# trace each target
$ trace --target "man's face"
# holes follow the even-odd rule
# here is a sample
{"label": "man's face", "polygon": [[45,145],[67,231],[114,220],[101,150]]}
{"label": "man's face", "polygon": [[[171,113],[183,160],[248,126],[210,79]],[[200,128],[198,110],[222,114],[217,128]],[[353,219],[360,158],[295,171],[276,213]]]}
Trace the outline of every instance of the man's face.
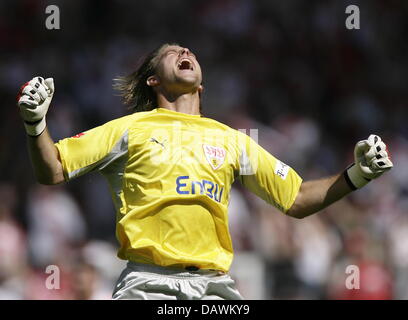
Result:
{"label": "man's face", "polygon": [[202,75],[201,68],[195,56],[188,48],[184,48],[179,46],[171,45],[172,46],[167,46],[162,49],[158,56],[159,61],[156,68],[156,75],[158,78],[159,84],[169,91],[182,92],[190,92],[196,90],[200,87],[202,80]]}

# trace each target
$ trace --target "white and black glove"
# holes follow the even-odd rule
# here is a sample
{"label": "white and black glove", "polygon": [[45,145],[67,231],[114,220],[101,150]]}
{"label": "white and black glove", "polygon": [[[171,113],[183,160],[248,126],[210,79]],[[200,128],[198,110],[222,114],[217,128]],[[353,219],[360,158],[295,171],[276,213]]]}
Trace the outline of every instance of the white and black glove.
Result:
{"label": "white and black glove", "polygon": [[20,114],[24,121],[24,124],[27,134],[34,137],[40,135],[44,130],[46,126],[46,122],[45,117],[54,93],[54,85],[53,78],[48,78],[44,80],[42,77],[35,77],[21,87],[17,98],[17,104],[20,110]]}
{"label": "white and black glove", "polygon": [[372,134],[365,140],[360,141],[355,145],[354,154],[355,162],[347,168],[344,174],[346,180],[350,187],[354,190],[361,188],[373,179],[376,179],[386,171],[390,170],[393,166],[387,147],[380,137]]}

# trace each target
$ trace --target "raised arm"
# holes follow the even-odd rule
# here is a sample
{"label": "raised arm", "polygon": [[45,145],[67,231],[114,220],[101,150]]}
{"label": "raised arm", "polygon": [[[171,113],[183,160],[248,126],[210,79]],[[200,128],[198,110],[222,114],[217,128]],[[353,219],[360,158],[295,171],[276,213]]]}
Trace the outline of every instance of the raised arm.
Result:
{"label": "raised arm", "polygon": [[65,181],[61,162],[59,158],[59,153],[52,140],[47,129],[46,129],[37,137],[28,136],[28,147],[32,164],[37,181],[42,184],[51,185],[61,183]]}
{"label": "raised arm", "polygon": [[295,201],[291,208],[288,210],[287,215],[297,218],[303,218],[321,210],[340,199],[351,192],[352,190],[347,183],[343,174],[339,174],[334,176],[321,179],[303,182]]}
{"label": "raised arm", "polygon": [[54,93],[54,86],[53,79],[49,78],[45,80],[41,77],[35,77],[21,87],[19,94],[17,98],[17,103],[20,110],[20,114],[24,121],[24,125],[28,136],[28,148],[35,175],[39,183],[50,185],[60,183],[64,181],[63,171],[58,152],[52,140],[46,127],[46,122],[45,117]]}
{"label": "raised arm", "polygon": [[386,171],[391,169],[393,166],[388,153],[386,145],[381,140],[381,138],[375,135],[370,135],[369,139],[358,142],[354,150],[355,159],[355,163],[348,168],[344,173],[322,179],[304,182],[302,184],[298,194],[294,203],[287,213],[290,216],[297,218],[303,218],[319,211],[345,196],[352,191],[362,187],[373,179],[377,178]]}

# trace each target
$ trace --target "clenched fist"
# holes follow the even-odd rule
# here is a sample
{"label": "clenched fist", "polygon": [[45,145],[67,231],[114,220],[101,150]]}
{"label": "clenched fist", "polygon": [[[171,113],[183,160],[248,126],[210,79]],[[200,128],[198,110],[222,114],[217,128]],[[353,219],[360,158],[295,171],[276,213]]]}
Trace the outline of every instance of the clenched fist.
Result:
{"label": "clenched fist", "polygon": [[35,77],[21,87],[17,98],[17,104],[20,110],[21,117],[23,118],[25,127],[28,135],[33,136],[38,136],[43,132],[46,126],[46,122],[45,117],[54,93],[54,85],[53,78],[49,78],[45,79],[41,77]]}
{"label": "clenched fist", "polygon": [[380,137],[372,134],[365,140],[359,141],[355,147],[354,154],[355,162],[346,171],[346,179],[348,178],[355,190],[356,189],[361,188],[373,179],[376,179],[386,171],[390,170],[393,166],[387,147]]}

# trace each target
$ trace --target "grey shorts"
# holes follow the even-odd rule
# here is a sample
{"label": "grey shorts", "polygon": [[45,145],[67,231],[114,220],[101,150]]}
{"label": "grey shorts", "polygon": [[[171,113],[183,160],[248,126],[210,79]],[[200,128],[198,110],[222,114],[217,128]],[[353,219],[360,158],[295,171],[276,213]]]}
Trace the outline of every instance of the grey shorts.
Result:
{"label": "grey shorts", "polygon": [[204,270],[192,271],[188,271],[184,269],[179,269],[129,262],[121,274],[115,286],[112,299],[117,300],[124,299],[147,300],[230,300],[239,300],[243,299],[239,292],[235,287],[235,283],[228,274],[218,271]]}

